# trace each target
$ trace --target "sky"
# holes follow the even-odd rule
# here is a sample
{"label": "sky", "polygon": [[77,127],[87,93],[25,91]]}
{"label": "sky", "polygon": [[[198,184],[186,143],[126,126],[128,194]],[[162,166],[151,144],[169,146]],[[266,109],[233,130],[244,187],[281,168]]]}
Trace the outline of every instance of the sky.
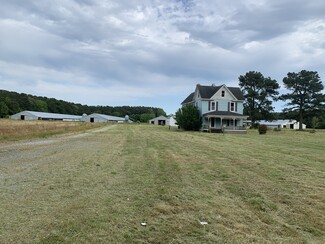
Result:
{"label": "sky", "polygon": [[[249,71],[257,71],[278,81],[281,86],[281,93],[286,92],[281,80],[290,72],[298,72],[302,70],[317,71],[325,85],[325,0],[195,0],[114,0],[44,0],[40,1],[26,0],[0,0],[0,89],[41,96],[51,97],[71,102],[91,105],[128,106],[146,106],[163,108],[167,114],[173,114],[180,108],[180,104],[195,88],[196,84],[238,86],[238,77]],[[284,103],[273,103],[276,112],[284,109]]]}

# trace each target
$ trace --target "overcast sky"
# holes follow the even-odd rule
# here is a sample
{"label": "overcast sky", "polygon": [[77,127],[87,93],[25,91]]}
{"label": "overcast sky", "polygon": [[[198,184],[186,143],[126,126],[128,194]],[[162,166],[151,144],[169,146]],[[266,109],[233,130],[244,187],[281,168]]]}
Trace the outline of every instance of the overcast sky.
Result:
{"label": "overcast sky", "polygon": [[[298,72],[304,69],[318,72],[324,84],[325,76],[325,0],[195,0],[121,0],[117,1],[107,0],[0,0],[0,89],[56,98],[82,104],[119,106],[126,105],[162,107],[168,114],[175,113],[184,99],[194,90],[197,83],[208,85],[213,83],[217,85],[238,86],[238,77],[249,71],[259,71],[265,76],[277,80],[282,86],[282,80],[288,72]],[[283,108],[283,104],[273,104],[278,112]]]}

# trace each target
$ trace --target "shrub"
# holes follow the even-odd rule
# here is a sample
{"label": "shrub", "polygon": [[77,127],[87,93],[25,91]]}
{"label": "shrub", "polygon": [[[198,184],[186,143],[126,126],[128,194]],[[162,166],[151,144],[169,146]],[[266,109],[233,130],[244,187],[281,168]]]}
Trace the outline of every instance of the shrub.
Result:
{"label": "shrub", "polygon": [[259,125],[258,128],[259,134],[266,134],[267,130],[267,126],[265,125]]}
{"label": "shrub", "polygon": [[319,129],[325,129],[325,122],[320,122],[318,123],[316,128]]}
{"label": "shrub", "polygon": [[187,130],[199,130],[202,124],[202,118],[199,111],[196,106],[190,105],[186,105],[178,110],[176,113],[176,119],[177,123],[182,129]]}

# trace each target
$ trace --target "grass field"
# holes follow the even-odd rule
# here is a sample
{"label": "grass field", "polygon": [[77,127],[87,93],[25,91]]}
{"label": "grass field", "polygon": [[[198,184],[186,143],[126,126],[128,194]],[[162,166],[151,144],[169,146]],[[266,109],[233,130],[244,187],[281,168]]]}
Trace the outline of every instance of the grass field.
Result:
{"label": "grass field", "polygon": [[18,120],[0,119],[0,141],[6,141],[11,140],[9,141],[17,140],[35,138],[44,138],[49,136],[71,132],[85,131],[85,130],[102,126],[104,124],[92,123],[73,122],[51,121],[24,121]]}
{"label": "grass field", "polygon": [[[81,137],[72,137],[53,144],[0,148],[0,243],[268,243],[325,243],[325,132],[318,131],[314,133],[289,131],[269,132],[265,135],[260,135],[254,130],[245,135],[228,135],[193,132],[184,132],[159,126],[132,124],[134,125],[110,125],[100,130],[90,132]],[[208,222],[203,226],[200,221]]]}

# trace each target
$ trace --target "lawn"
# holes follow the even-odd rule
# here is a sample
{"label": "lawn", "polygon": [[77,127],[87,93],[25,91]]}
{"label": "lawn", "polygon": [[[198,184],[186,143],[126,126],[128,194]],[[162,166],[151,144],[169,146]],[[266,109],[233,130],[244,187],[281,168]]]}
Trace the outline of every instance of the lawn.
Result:
{"label": "lawn", "polygon": [[259,135],[255,130],[243,135],[229,135],[194,132],[185,132],[160,126],[134,124],[128,125],[108,125],[106,130],[94,131],[81,137],[75,137],[51,144],[0,149],[0,243],[186,243],[325,243],[325,132],[268,131],[267,135]]}

